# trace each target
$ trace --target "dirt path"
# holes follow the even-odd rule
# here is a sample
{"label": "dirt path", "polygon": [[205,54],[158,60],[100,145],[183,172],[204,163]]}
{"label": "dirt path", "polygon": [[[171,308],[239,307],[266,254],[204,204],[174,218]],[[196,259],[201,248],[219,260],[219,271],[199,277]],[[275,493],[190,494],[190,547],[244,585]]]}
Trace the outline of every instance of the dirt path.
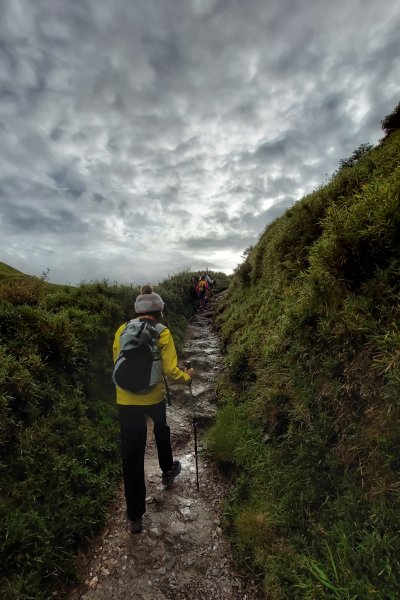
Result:
{"label": "dirt path", "polygon": [[243,580],[234,568],[229,544],[220,527],[220,507],[227,485],[221,478],[213,465],[208,462],[201,448],[202,433],[216,410],[212,402],[214,381],[219,362],[218,340],[211,328],[211,316],[205,312],[196,315],[188,329],[183,358],[192,361],[197,375],[193,385],[198,426],[199,468],[200,492],[196,488],[196,471],[191,407],[187,387],[172,386],[172,405],[168,410],[174,456],[182,462],[182,472],[168,491],[162,485],[152,432],[150,427],[145,461],[147,494],[147,511],[143,519],[144,529],[143,534],[133,535],[128,528],[122,487],[114,510],[106,527],[82,561],[82,584],[68,595],[67,600],[110,600],[219,599],[248,600],[260,597],[253,582]]}

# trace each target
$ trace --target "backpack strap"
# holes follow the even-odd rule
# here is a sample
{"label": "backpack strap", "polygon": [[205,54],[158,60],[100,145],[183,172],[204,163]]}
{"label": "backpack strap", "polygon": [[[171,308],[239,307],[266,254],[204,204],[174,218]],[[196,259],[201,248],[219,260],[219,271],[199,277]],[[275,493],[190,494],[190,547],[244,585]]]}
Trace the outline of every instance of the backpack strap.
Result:
{"label": "backpack strap", "polygon": [[136,338],[140,338],[142,334],[146,324],[146,321],[143,321],[141,325],[141,327],[137,334],[136,333]]}

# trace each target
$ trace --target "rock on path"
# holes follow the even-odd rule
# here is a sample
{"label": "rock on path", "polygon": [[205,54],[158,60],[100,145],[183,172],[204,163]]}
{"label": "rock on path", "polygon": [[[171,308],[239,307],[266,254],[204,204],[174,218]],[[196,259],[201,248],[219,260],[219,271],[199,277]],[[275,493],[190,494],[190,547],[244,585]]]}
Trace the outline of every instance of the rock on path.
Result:
{"label": "rock on path", "polygon": [[167,409],[174,455],[182,464],[182,471],[168,491],[161,484],[161,479],[151,427],[149,427],[145,464],[147,492],[147,511],[143,519],[144,531],[138,535],[133,535],[128,528],[122,485],[106,526],[87,553],[81,557],[81,584],[67,595],[66,600],[113,600],[216,599],[249,600],[260,597],[254,582],[244,580],[234,569],[229,543],[220,526],[220,506],[226,491],[226,485],[212,464],[208,462],[201,449],[202,426],[208,423],[216,409],[212,404],[213,386],[219,358],[218,340],[211,327],[210,313],[202,312],[197,314],[188,328],[184,357],[191,360],[196,371],[196,378],[193,383],[193,393],[196,399],[195,409],[198,419],[200,492],[196,488],[196,474],[191,407],[187,388],[183,386],[172,386],[172,406]]}

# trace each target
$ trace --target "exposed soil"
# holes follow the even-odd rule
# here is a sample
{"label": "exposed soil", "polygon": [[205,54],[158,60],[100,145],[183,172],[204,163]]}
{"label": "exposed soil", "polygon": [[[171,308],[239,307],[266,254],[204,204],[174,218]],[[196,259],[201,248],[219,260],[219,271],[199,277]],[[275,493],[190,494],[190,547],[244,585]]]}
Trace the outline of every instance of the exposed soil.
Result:
{"label": "exposed soil", "polygon": [[[211,327],[211,312],[198,312],[189,326],[184,351],[184,358],[191,361],[197,375],[193,383],[194,408],[191,404],[187,386],[171,386],[172,404],[167,413],[174,454],[182,463],[182,471],[169,490],[162,487],[152,430],[149,426],[145,464],[147,493],[147,511],[143,519],[144,529],[141,534],[133,535],[128,528],[122,484],[116,503],[105,528],[85,555],[81,557],[81,584],[69,593],[66,600],[185,599],[223,599],[252,600],[261,596],[254,581],[241,577],[234,565],[230,545],[220,526],[221,503],[229,485],[202,451],[202,437],[216,410],[213,400],[215,375],[219,367],[218,340]],[[193,408],[197,423],[198,445],[199,491],[196,486],[196,470],[193,428]]]}

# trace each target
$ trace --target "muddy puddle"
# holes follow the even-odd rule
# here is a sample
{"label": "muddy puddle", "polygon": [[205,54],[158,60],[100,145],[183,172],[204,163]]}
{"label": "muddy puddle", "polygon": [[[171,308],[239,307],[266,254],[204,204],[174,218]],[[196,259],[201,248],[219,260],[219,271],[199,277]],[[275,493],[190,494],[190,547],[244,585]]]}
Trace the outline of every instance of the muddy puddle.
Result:
{"label": "muddy puddle", "polygon": [[[202,444],[202,437],[216,410],[214,399],[214,384],[220,361],[218,340],[211,326],[211,312],[204,311],[197,314],[189,325],[182,359],[191,360],[196,373],[192,388],[195,402],[193,407],[186,386],[171,385],[172,406],[167,409],[167,418],[170,426],[174,457],[182,462],[182,471],[169,490],[162,487],[152,429],[149,425],[145,465],[147,494],[146,503],[147,511],[143,519],[144,531],[138,535],[133,535],[128,528],[122,485],[106,526],[85,555],[81,557],[81,584],[67,595],[66,600],[103,600],[226,599],[249,600],[261,597],[254,582],[243,579],[234,567],[230,545],[221,528],[220,519],[221,502],[226,492],[227,484],[207,457]],[[196,470],[193,425],[193,413],[197,423],[198,445],[199,492],[196,485]]]}

